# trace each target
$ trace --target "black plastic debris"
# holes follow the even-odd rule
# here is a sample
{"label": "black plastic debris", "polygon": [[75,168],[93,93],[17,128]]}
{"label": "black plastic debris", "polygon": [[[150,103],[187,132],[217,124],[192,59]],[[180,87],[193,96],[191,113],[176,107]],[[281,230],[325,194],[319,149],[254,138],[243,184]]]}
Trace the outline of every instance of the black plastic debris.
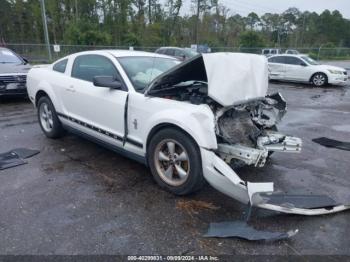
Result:
{"label": "black plastic debris", "polygon": [[278,240],[287,239],[297,234],[299,230],[293,230],[286,232],[272,232],[268,231],[258,230],[243,221],[234,221],[230,222],[210,223],[208,231],[203,237],[213,237],[222,238],[235,237],[252,241],[274,241]]}
{"label": "black plastic debris", "polygon": [[319,137],[321,138],[312,139],[312,141],[326,147],[339,149],[342,150],[350,151],[350,142],[344,142],[332,139],[331,139],[324,137]]}
{"label": "black plastic debris", "polygon": [[259,193],[258,195],[264,200],[264,204],[268,204],[288,207],[308,209],[323,208],[332,207],[337,205],[336,201],[326,195],[291,195],[272,193]]}
{"label": "black plastic debris", "polygon": [[23,148],[18,148],[12,150],[8,152],[2,153],[0,155],[0,170],[1,170],[17,166],[22,165],[27,163],[24,159],[31,157],[39,153],[41,151]]}
{"label": "black plastic debris", "polygon": [[16,148],[18,149],[14,149],[10,151],[13,152],[19,156],[19,157],[24,159],[29,158],[41,152],[39,150],[35,150],[23,148]]}
{"label": "black plastic debris", "polygon": [[1,170],[17,166],[22,165],[27,163],[15,153],[13,152],[7,152],[5,153],[0,154],[0,170]]}

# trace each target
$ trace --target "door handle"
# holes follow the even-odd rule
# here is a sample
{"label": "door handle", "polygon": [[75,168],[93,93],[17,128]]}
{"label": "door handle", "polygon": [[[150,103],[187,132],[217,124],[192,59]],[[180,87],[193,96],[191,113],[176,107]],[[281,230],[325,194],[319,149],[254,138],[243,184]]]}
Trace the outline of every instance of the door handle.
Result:
{"label": "door handle", "polygon": [[69,85],[71,86],[65,88],[65,90],[71,92],[75,92],[74,86],[73,85]]}

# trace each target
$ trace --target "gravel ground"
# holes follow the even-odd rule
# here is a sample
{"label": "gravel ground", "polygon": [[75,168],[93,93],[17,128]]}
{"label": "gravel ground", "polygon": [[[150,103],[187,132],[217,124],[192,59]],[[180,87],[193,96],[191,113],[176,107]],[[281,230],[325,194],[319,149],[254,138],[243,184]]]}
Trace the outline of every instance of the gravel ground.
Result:
{"label": "gravel ground", "polygon": [[[270,243],[252,242],[236,239],[210,239],[202,237],[210,222],[238,220],[244,217],[247,207],[225,196],[208,186],[198,193],[187,197],[177,197],[162,190],[153,182],[149,170],[143,166],[74,135],[69,134],[59,140],[46,139],[40,130],[33,107],[26,99],[2,99],[0,103],[0,153],[18,147],[25,147],[42,150],[40,154],[29,159],[27,165],[0,171],[0,254],[164,254],[180,255],[203,254],[219,255],[223,254],[304,255],[349,255],[350,212],[318,217],[307,217],[281,214],[254,209],[251,222],[256,228],[285,231],[298,228],[300,232],[292,239]],[[270,83],[270,92],[280,91],[288,102],[288,113],[278,128],[285,133],[301,137],[305,143],[301,154],[291,154],[275,153],[264,168],[243,168],[239,173],[242,178],[251,181],[274,181],[276,189],[289,193],[328,194],[341,203],[350,203],[349,152],[325,148],[312,142],[312,138],[323,136],[346,141],[350,141],[350,87],[329,87],[318,89],[307,85]],[[208,205],[198,205],[203,202]]]}

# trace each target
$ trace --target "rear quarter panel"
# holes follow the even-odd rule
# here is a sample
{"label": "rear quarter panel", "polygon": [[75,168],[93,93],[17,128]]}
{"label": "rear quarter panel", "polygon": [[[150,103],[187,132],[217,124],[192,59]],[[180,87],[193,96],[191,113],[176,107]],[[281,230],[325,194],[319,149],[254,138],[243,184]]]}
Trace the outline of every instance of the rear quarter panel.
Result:
{"label": "rear quarter panel", "polygon": [[36,101],[36,97],[39,91],[44,91],[48,95],[54,106],[57,111],[61,111],[62,107],[59,97],[59,91],[58,86],[67,81],[66,77],[64,74],[53,71],[50,67],[43,68],[32,68],[29,72],[27,78],[27,88],[30,99],[35,106],[38,101]]}

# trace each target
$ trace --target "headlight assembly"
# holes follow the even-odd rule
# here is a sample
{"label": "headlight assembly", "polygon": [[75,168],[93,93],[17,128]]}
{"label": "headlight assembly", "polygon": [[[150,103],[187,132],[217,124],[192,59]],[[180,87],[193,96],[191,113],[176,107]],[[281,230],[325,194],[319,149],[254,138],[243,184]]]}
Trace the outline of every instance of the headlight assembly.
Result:
{"label": "headlight assembly", "polygon": [[338,70],[334,70],[328,69],[328,71],[332,74],[343,74],[343,72]]}

